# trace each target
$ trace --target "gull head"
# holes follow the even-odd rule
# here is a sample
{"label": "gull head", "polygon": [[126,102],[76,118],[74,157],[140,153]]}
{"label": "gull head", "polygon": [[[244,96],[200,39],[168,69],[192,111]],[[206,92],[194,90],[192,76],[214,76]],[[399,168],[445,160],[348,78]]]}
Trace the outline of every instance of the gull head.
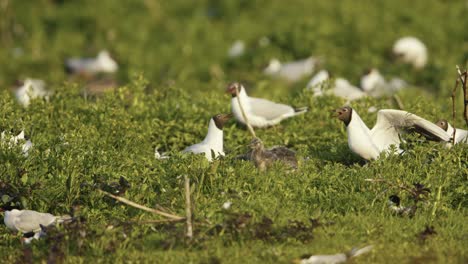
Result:
{"label": "gull head", "polygon": [[435,124],[441,128],[445,131],[449,130],[448,129],[448,121],[444,119],[440,119],[442,120],[437,121]]}
{"label": "gull head", "polygon": [[339,108],[332,111],[333,112],[335,117],[336,117],[345,123],[346,127],[348,125],[351,120],[352,114],[352,108],[348,106],[344,106],[346,107]]}
{"label": "gull head", "polygon": [[240,93],[242,89],[242,85],[240,83],[236,82],[229,84],[226,90],[226,93],[228,93],[232,95],[232,97],[236,97],[237,93],[236,90]]}
{"label": "gull head", "polygon": [[401,202],[399,197],[396,195],[392,195],[388,197],[390,198],[389,199],[388,202],[390,206],[400,206],[400,202]]}
{"label": "gull head", "polygon": [[102,71],[110,73],[113,73],[117,71],[118,67],[118,66],[115,60],[114,61],[108,52],[109,51],[104,50],[102,51],[100,51],[97,57],[97,61],[101,67]]}
{"label": "gull head", "polygon": [[232,116],[232,114],[218,114],[214,116],[213,117],[214,122],[218,129],[222,130],[224,126],[224,125]]}

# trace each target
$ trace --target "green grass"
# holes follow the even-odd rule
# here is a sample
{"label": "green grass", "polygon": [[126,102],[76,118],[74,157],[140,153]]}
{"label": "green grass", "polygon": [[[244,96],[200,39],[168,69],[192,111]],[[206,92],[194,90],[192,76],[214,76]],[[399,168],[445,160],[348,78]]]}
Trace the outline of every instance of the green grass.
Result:
{"label": "green grass", "polygon": [[[405,156],[393,156],[366,164],[348,150],[344,125],[330,116],[329,111],[345,103],[336,97],[315,98],[303,89],[308,79],[292,85],[265,77],[260,71],[272,56],[285,60],[319,55],[325,58],[323,67],[356,83],[362,71],[370,66],[378,67],[385,76],[401,76],[415,87],[399,93],[407,110],[433,121],[451,116],[450,94],[455,78],[455,64],[465,65],[468,57],[467,6],[465,1],[277,1],[199,1],[195,5],[184,1],[63,1],[3,1],[0,10],[0,130],[24,130],[35,144],[28,157],[23,157],[18,149],[0,149],[0,193],[15,196],[25,208],[60,214],[69,213],[73,207],[86,221],[79,226],[61,227],[30,247],[36,260],[46,260],[52,255],[64,255],[66,262],[109,262],[208,263],[288,263],[305,253],[320,254],[343,252],[357,246],[374,244],[376,249],[354,261],[377,263],[466,263],[468,236],[467,198],[468,148],[460,145],[449,150],[435,143],[411,143]],[[245,128],[232,122],[224,129],[226,157],[209,164],[202,157],[180,155],[179,150],[204,138],[209,118],[214,114],[229,111],[230,97],[223,93],[227,83],[234,80],[244,81],[251,94],[312,109],[309,113],[283,122],[279,126],[255,131],[268,146],[281,144],[296,149],[301,160],[299,169],[292,173],[279,165],[265,172],[258,172],[252,164],[234,160],[235,156],[247,150],[249,135]],[[82,97],[81,85],[71,83],[63,71],[63,60],[70,56],[94,56],[102,47],[113,51],[121,67],[117,77],[122,87],[101,97]],[[151,207],[159,204],[184,216],[183,174],[191,178],[194,202],[195,234],[193,242],[184,238],[184,224],[129,225],[129,220],[150,220],[158,217],[111,200],[96,192],[92,186],[117,182],[122,175],[131,185],[123,197]],[[412,219],[391,215],[386,205],[388,194],[400,194],[405,204],[412,204],[409,195],[400,189],[383,184],[365,182],[365,178],[382,178],[397,184],[422,183],[432,191]],[[395,39],[408,34],[421,38],[429,48],[429,65],[421,72],[393,61],[387,55]],[[26,110],[16,103],[9,87],[16,78],[32,77],[45,79],[54,93],[49,103],[37,99]],[[0,225],[0,259],[12,262],[24,255],[18,236]],[[369,107],[394,108],[388,99],[365,99],[351,104],[368,124],[372,124],[377,116],[366,112]],[[235,60],[226,58],[227,49],[238,38],[247,43],[247,54]],[[437,233],[423,241],[417,236],[427,225],[434,226]],[[173,156],[164,161],[154,159],[155,146]],[[252,219],[242,227],[232,223],[247,212]],[[226,200],[234,203],[229,214],[220,208]],[[263,49],[257,43],[265,35],[272,43]],[[322,225],[312,229],[309,218],[318,219]],[[265,216],[273,221],[271,228],[261,224]],[[466,128],[460,115],[454,125]],[[78,230],[87,231],[80,237]]]}

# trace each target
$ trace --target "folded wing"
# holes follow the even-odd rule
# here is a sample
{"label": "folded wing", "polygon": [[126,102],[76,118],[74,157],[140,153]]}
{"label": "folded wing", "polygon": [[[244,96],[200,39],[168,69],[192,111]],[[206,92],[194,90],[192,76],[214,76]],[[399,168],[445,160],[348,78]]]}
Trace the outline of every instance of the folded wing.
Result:
{"label": "folded wing", "polygon": [[265,99],[249,97],[249,101],[250,105],[252,114],[254,115],[263,117],[268,120],[273,120],[279,117],[286,115],[291,115],[296,111],[292,107],[287,105],[275,103]]}

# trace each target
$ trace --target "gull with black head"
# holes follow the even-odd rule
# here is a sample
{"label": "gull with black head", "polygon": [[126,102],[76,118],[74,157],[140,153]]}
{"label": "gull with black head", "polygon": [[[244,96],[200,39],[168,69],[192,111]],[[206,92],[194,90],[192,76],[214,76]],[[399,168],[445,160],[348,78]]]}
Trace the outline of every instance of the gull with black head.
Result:
{"label": "gull with black head", "polygon": [[398,147],[401,142],[400,136],[409,131],[415,131],[421,134],[435,138],[441,141],[449,142],[450,136],[444,130],[427,120],[411,113],[405,111],[390,109],[382,109],[377,112],[377,121],[373,128],[369,129],[355,110],[348,106],[333,110],[336,117],[342,121],[346,127],[348,139],[348,145],[350,150],[366,160],[373,160],[378,158],[382,152],[387,152],[391,150],[391,146],[396,145],[398,154],[403,151]]}
{"label": "gull with black head", "polygon": [[265,99],[257,98],[248,96],[245,89],[242,84],[236,82],[229,85],[226,92],[232,95],[231,104],[231,109],[234,116],[237,121],[246,125],[239,102],[240,102],[249,122],[252,127],[266,127],[275,125],[287,118],[299,115],[308,111],[307,107],[298,108],[294,108],[288,105],[276,103]]}
{"label": "gull with black head", "polygon": [[[455,137],[454,142],[455,144],[462,143],[468,143],[468,131],[466,130],[461,129],[453,127],[448,121],[444,119],[441,119],[435,123],[438,126],[444,130],[448,135],[452,137],[455,131]],[[447,146],[451,146],[453,144],[449,143],[448,142]]]}
{"label": "gull with black head", "polygon": [[223,145],[223,130],[224,124],[233,116],[230,114],[217,114],[211,118],[209,123],[208,130],[207,134],[203,141],[197,144],[192,145],[184,149],[183,152],[200,153],[204,153],[208,161],[212,161],[212,159],[218,157],[219,155],[224,156]]}

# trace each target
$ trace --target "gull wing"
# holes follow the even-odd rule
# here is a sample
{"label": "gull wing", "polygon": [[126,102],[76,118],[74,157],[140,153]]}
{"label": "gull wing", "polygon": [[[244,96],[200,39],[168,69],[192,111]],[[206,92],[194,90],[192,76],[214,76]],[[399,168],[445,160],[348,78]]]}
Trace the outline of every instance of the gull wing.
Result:
{"label": "gull wing", "polygon": [[24,210],[21,214],[16,217],[15,222],[15,228],[24,233],[31,232],[37,232],[41,230],[40,225],[48,226],[54,223],[56,219],[54,215],[47,213],[42,213],[29,210]]}
{"label": "gull wing", "polygon": [[379,146],[385,148],[392,144],[398,145],[401,141],[399,136],[403,130],[413,129],[417,132],[425,136],[436,138],[442,141],[449,141],[450,137],[444,130],[431,122],[425,119],[411,113],[405,111],[389,109],[385,109],[378,111],[376,124],[371,130],[370,137],[371,135],[373,141]]}
{"label": "gull wing", "polygon": [[268,120],[273,120],[279,117],[290,114],[294,114],[295,110],[290,106],[282,104],[272,102],[268,100],[257,98],[249,97],[249,102],[252,114],[256,116],[261,116]]}
{"label": "gull wing", "polygon": [[337,78],[335,81],[335,86],[330,90],[333,95],[349,100],[355,100],[367,96],[365,95],[367,94],[357,87],[356,87],[351,84],[345,79],[341,78]]}

